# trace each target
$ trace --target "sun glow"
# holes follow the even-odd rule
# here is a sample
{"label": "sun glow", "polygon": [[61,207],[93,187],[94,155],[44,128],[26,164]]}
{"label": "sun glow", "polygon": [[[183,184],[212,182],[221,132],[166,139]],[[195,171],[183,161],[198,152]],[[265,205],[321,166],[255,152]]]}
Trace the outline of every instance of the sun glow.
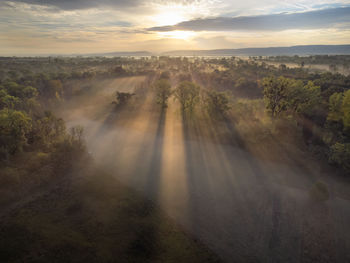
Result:
{"label": "sun glow", "polygon": [[152,17],[152,19],[157,25],[158,26],[173,25],[185,20],[185,16],[180,12],[174,11],[169,10],[169,11],[162,12]]}
{"label": "sun glow", "polygon": [[185,40],[190,38],[194,36],[196,33],[192,31],[182,31],[177,30],[177,31],[159,32],[158,33],[159,36],[166,38],[181,39]]}

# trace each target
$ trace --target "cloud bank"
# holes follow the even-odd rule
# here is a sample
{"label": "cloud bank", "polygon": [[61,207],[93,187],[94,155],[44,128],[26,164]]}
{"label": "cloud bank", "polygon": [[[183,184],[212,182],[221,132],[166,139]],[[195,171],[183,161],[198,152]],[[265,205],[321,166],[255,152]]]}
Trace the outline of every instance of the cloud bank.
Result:
{"label": "cloud bank", "polygon": [[[131,8],[146,4],[151,2],[160,4],[165,2],[168,3],[173,3],[185,5],[190,4],[194,2],[199,2],[199,0],[173,0],[169,1],[155,0],[150,1],[142,0],[10,0],[10,2],[17,2],[35,5],[54,7],[64,10],[80,10],[92,8],[98,8],[102,7],[103,8]],[[1,3],[5,1],[0,0]]]}
{"label": "cloud bank", "polygon": [[172,26],[151,27],[146,30],[153,31],[161,32],[178,30],[199,31],[276,31],[292,29],[307,29],[328,28],[334,25],[339,24],[350,23],[350,7],[342,7],[340,8],[334,8],[298,13],[286,13],[254,16],[228,17],[222,17],[198,19],[182,22]]}

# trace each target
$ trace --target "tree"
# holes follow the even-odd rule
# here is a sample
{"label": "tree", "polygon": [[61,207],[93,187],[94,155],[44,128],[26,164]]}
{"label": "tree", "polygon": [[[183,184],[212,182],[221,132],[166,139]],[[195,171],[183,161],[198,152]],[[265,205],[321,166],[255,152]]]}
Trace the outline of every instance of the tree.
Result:
{"label": "tree", "polygon": [[83,138],[84,130],[83,126],[77,125],[79,126],[75,126],[70,129],[71,134],[72,138],[77,144],[78,146],[83,147]]}
{"label": "tree", "polygon": [[264,99],[266,107],[267,111],[268,110],[272,117],[276,117],[280,115],[281,113],[287,109],[287,101],[286,99],[288,95],[288,88],[291,84],[291,80],[283,77],[276,78],[274,77],[268,77],[263,79],[262,85],[264,88]]}
{"label": "tree", "polygon": [[194,83],[186,81],[181,83],[180,84],[174,91],[175,99],[179,101],[182,109],[183,113],[185,112],[192,113],[196,105],[199,101],[199,99],[200,87]]}
{"label": "tree", "polygon": [[117,66],[113,69],[113,73],[117,76],[122,76],[126,75],[127,71],[121,66]]}
{"label": "tree", "polygon": [[4,108],[6,109],[0,110],[0,144],[3,145],[10,154],[14,154],[15,152],[20,151],[27,141],[26,134],[30,131],[31,127],[31,119],[26,113],[19,111]]}
{"label": "tree", "polygon": [[328,120],[338,122],[342,121],[343,117],[343,111],[342,107],[343,103],[343,93],[332,93],[334,94],[330,96],[329,101],[329,112],[327,118]]}
{"label": "tree", "polygon": [[283,113],[287,113],[294,115],[296,114],[303,117],[312,115],[314,108],[320,103],[321,99],[320,93],[321,95],[320,87],[315,85],[314,83],[310,81],[305,85],[300,81],[292,79],[289,79],[282,77],[277,78],[273,77],[263,79],[264,94],[264,98],[266,107],[273,117],[276,117]]}
{"label": "tree", "polygon": [[315,85],[311,80],[305,86],[302,81],[298,81],[292,80],[290,84],[292,84],[288,87],[287,94],[287,109],[291,111],[291,113],[296,114],[300,116],[309,116],[313,115],[313,111],[316,107],[321,102],[321,98],[320,93],[321,95],[320,87]]}
{"label": "tree", "polygon": [[22,90],[22,86],[21,88],[16,82],[6,82],[8,83],[4,83],[6,84],[4,85],[6,89],[8,94],[15,97],[21,97]]}
{"label": "tree", "polygon": [[33,142],[40,142],[40,144],[46,148],[50,147],[53,144],[63,139],[65,135],[65,130],[66,130],[64,122],[61,118],[57,118],[53,113],[49,111],[45,111],[43,117],[33,122],[33,131],[30,135],[30,140]]}
{"label": "tree", "polygon": [[6,90],[0,87],[0,109],[7,108],[12,109],[19,104],[20,101],[19,98],[9,95],[6,91]]}
{"label": "tree", "polygon": [[61,99],[61,98],[63,94],[63,86],[61,80],[49,80],[46,88],[43,92],[45,97],[51,99]]}
{"label": "tree", "polygon": [[161,105],[163,108],[166,107],[167,107],[167,103],[168,99],[171,95],[171,86],[168,80],[166,79],[161,79],[157,81],[154,86],[155,87],[156,95],[156,99],[157,103]]}
{"label": "tree", "polygon": [[125,105],[131,98],[131,97],[135,95],[134,93],[122,92],[117,91],[116,94],[116,101],[112,102],[115,104],[119,106]]}
{"label": "tree", "polygon": [[346,131],[350,131],[350,90],[347,90],[344,94],[342,105],[343,121],[344,128]]}
{"label": "tree", "polygon": [[7,92],[9,95],[23,99],[26,99],[33,98],[38,96],[38,92],[37,89],[30,86],[28,86],[24,87],[14,82],[9,82],[5,84],[5,85]]}
{"label": "tree", "polygon": [[24,98],[29,99],[34,98],[38,96],[38,92],[37,89],[30,86],[28,86],[24,88],[22,94],[21,98]]}
{"label": "tree", "polygon": [[281,71],[286,71],[287,67],[285,64],[281,64],[280,63],[279,68]]}
{"label": "tree", "polygon": [[230,97],[228,93],[226,92],[219,92],[214,90],[210,90],[206,92],[206,96],[205,100],[207,108],[210,114],[218,116],[222,116],[226,114],[229,109],[231,108],[230,101]]}

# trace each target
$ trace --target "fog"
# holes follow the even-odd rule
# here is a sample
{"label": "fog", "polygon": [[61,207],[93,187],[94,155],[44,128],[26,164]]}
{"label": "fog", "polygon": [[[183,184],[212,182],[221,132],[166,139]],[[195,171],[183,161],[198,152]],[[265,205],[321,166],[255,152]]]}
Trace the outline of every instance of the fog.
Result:
{"label": "fog", "polygon": [[[277,140],[268,148],[261,147],[251,148],[237,130],[234,124],[221,123],[215,124],[209,120],[199,119],[184,120],[180,113],[179,105],[171,97],[168,108],[162,110],[156,105],[151,90],[146,91],[144,96],[134,96],[132,105],[117,110],[112,103],[116,90],[133,92],[144,83],[149,83],[150,79],[143,77],[128,77],[110,80],[74,83],[78,87],[90,87],[54,111],[67,122],[67,126],[82,125],[85,130],[85,137],[88,150],[98,164],[118,178],[122,182],[143,193],[146,197],[155,201],[165,212],[187,231],[208,245],[226,261],[247,262],[303,262],[303,258],[319,260],[320,254],[324,263],[335,257],[339,263],[349,260],[350,242],[350,208],[348,184],[336,177],[328,177],[326,168],[301,151],[294,155],[281,147]],[[313,204],[309,198],[309,189],[316,180],[321,180],[327,183],[331,191],[330,199],[327,203]],[[279,161],[268,156],[278,155]]]}

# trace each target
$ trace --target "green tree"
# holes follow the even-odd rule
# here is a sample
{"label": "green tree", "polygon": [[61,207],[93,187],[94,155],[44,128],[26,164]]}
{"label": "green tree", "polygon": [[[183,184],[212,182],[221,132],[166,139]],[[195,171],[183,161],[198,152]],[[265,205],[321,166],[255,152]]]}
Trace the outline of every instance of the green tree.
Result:
{"label": "green tree", "polygon": [[171,95],[171,87],[170,82],[166,79],[161,79],[157,81],[156,81],[155,85],[154,85],[156,93],[156,99],[157,103],[161,105],[163,107],[167,107],[167,103],[168,99]]}
{"label": "green tree", "polygon": [[192,82],[185,81],[185,82],[180,83],[180,85],[175,89],[174,94],[176,100],[178,100],[181,106],[183,113],[185,112],[192,113],[196,105],[199,101],[200,87],[194,83]]}
{"label": "green tree", "polygon": [[320,87],[315,85],[311,80],[304,86],[302,81],[291,80],[290,85],[287,90],[287,109],[293,113],[296,113],[302,116],[309,116],[313,114],[313,111],[316,107],[321,102],[321,98],[320,93],[321,95]]}
{"label": "green tree", "polygon": [[339,122],[342,121],[343,117],[343,111],[342,107],[343,101],[343,93],[334,93],[330,96],[329,101],[329,112],[327,118],[328,120],[333,121]]}
{"label": "green tree", "polygon": [[264,98],[267,110],[269,111],[272,117],[277,117],[283,113],[296,114],[300,116],[309,116],[313,114],[313,110],[318,106],[321,101],[321,95],[320,87],[315,85],[311,80],[305,86],[302,81],[295,80],[282,77],[277,78],[273,77],[263,79],[264,94]]}
{"label": "green tree", "polygon": [[8,82],[4,84],[4,85],[6,89],[8,94],[12,96],[19,97],[21,97],[22,91],[23,90],[22,87],[21,87],[15,82]]}
{"label": "green tree", "polygon": [[350,131],[350,90],[347,90],[344,94],[342,105],[343,121],[344,128],[346,131]]}
{"label": "green tree", "polygon": [[45,111],[44,116],[32,122],[32,129],[28,136],[28,141],[33,144],[34,143],[40,147],[46,149],[50,149],[51,146],[56,143],[63,140],[66,134],[66,130],[64,122],[62,119],[55,116],[49,111]]}
{"label": "green tree", "polygon": [[14,96],[9,95],[5,89],[0,87],[0,109],[7,108],[12,109],[16,107],[19,103],[20,102],[19,98],[18,98]]}
{"label": "green tree", "polygon": [[231,107],[230,102],[230,97],[228,93],[226,92],[219,92],[214,90],[210,90],[206,92],[205,102],[209,113],[214,116],[222,116],[226,114],[228,110],[230,110]]}
{"label": "green tree", "polygon": [[24,98],[29,99],[37,97],[39,93],[38,93],[37,89],[30,86],[28,86],[24,88],[21,95],[21,98]]}
{"label": "green tree", "polygon": [[27,99],[36,97],[38,96],[38,92],[37,89],[30,86],[28,86],[24,87],[14,82],[9,82],[5,84],[5,86],[9,95],[23,99]]}
{"label": "green tree", "polygon": [[280,115],[284,111],[287,109],[288,104],[287,102],[288,90],[291,84],[291,80],[283,77],[276,78],[274,77],[268,77],[263,79],[262,84],[264,91],[264,99],[266,107],[272,117],[276,117]]}
{"label": "green tree", "polygon": [[0,144],[5,146],[6,150],[11,154],[21,150],[26,143],[27,139],[25,135],[30,131],[31,127],[31,119],[26,113],[19,111],[4,108],[6,109],[0,110]]}

